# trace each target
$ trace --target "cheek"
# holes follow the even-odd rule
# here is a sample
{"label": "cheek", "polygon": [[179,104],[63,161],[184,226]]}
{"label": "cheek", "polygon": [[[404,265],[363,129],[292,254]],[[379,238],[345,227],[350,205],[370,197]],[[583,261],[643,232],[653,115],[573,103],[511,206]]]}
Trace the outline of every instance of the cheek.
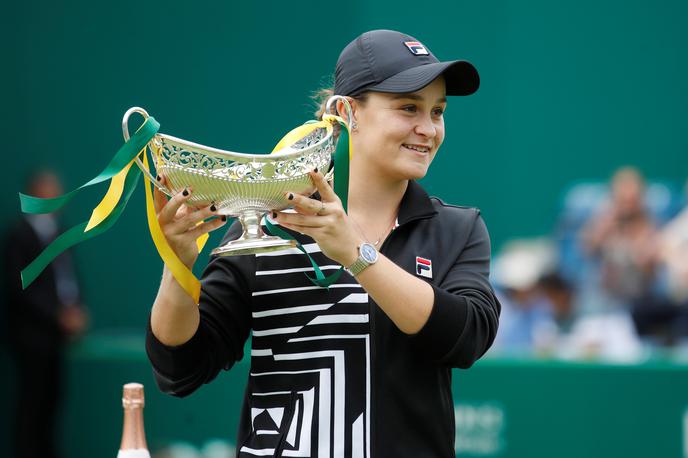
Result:
{"label": "cheek", "polygon": [[443,142],[445,138],[445,134],[444,123],[442,123],[436,127],[436,138],[437,148],[439,148]]}
{"label": "cheek", "polygon": [[386,143],[383,136],[381,136],[379,131],[367,128],[365,129],[359,128],[358,132],[355,133],[352,138],[352,145],[354,149],[354,155],[364,159],[366,162],[375,160],[379,156],[385,156],[383,149]]}

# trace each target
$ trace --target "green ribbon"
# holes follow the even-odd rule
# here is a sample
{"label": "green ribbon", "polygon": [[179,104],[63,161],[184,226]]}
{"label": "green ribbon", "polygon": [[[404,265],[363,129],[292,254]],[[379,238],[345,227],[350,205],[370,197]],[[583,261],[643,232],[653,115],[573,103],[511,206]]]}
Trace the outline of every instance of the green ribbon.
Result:
{"label": "green ribbon", "polygon": [[296,248],[305,254],[313,267],[316,278],[311,277],[307,272],[303,274],[314,284],[320,287],[327,288],[338,280],[343,270],[343,266],[334,273],[328,276],[325,275],[315,261],[306,250],[301,243],[288,233],[279,227],[273,224],[266,218],[264,219],[268,234],[275,235],[287,240],[296,240]]}
{"label": "green ribbon", "polygon": [[138,167],[131,167],[126,178],[122,197],[109,216],[98,225],[87,232],[84,231],[89,221],[85,221],[71,228],[59,236],[34,259],[26,268],[21,271],[22,288],[26,289],[40,274],[47,266],[51,262],[64,251],[77,244],[103,233],[112,227],[116,223],[127,204],[135,188],[136,188],[141,171]]}
{"label": "green ribbon", "polygon": [[[108,217],[98,225],[85,232],[88,220],[71,228],[59,236],[47,247],[25,268],[21,272],[22,286],[25,290],[55,258],[74,245],[101,234],[111,228],[119,218],[136,186],[141,172],[137,167],[131,167],[126,177],[121,198]],[[47,213],[55,211],[62,207],[84,188],[110,179],[116,175],[129,164],[158,132],[160,125],[153,117],[149,117],[130,139],[120,148],[110,162],[100,174],[88,182],[70,192],[54,198],[38,198],[20,193],[21,208],[24,213]]]}
{"label": "green ribbon", "polygon": [[[61,208],[84,188],[97,184],[112,178],[131,162],[156,134],[161,126],[153,117],[149,117],[130,139],[120,148],[110,162],[99,175],[77,188],[61,196],[45,199],[31,196],[20,193],[21,210],[25,213],[39,214],[53,212]],[[85,232],[88,220],[71,228],[59,236],[47,247],[21,272],[22,285],[25,290],[54,259],[66,250],[77,244],[103,233],[111,228],[118,220],[125,208],[138,182],[141,171],[137,168],[131,167],[126,177],[122,196],[108,217],[97,226]],[[340,199],[346,212],[348,208],[349,168],[350,150],[349,134],[346,124],[340,121],[342,127],[334,156],[334,165],[337,177],[334,183],[334,190]],[[314,268],[315,278],[305,274],[310,281],[320,287],[328,287],[339,279],[343,270],[343,266],[335,273],[325,276],[317,264],[297,240],[297,248],[306,255]],[[296,240],[290,234],[272,224],[266,219],[268,232],[289,240]]]}
{"label": "green ribbon", "polygon": [[349,132],[345,123],[340,122],[341,127],[340,132],[340,137],[335,151],[334,158],[335,177],[334,184],[334,191],[340,199],[344,209],[348,214],[348,198],[349,182],[350,150]]}
{"label": "green ribbon", "polygon": [[88,182],[73,190],[60,196],[53,198],[39,198],[19,193],[22,213],[38,214],[54,212],[62,207],[74,197],[82,189],[102,182],[112,178],[131,162],[159,130],[160,125],[153,117],[149,117],[137,131],[117,152],[110,162],[100,174]]}
{"label": "green ribbon", "polygon": [[[334,155],[334,167],[335,171],[334,190],[341,202],[346,213],[348,209],[349,169],[350,155],[349,133],[346,124],[340,121],[341,128],[339,138]],[[277,226],[271,223],[268,218],[264,218],[267,231],[270,235],[275,235],[287,240],[292,240],[296,241],[296,248],[306,255],[314,269],[315,279],[306,273],[306,277],[316,286],[327,288],[338,280],[342,273],[344,268],[343,266],[331,275],[326,276],[315,261],[300,243],[295,238],[285,231]]]}

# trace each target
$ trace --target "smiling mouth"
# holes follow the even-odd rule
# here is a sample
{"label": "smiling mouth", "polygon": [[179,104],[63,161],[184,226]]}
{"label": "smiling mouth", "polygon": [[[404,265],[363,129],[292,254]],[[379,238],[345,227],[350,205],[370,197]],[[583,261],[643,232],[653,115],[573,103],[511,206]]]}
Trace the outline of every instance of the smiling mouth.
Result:
{"label": "smiling mouth", "polygon": [[408,149],[421,153],[426,154],[430,152],[431,148],[426,146],[416,145],[407,144],[403,144],[402,146]]}

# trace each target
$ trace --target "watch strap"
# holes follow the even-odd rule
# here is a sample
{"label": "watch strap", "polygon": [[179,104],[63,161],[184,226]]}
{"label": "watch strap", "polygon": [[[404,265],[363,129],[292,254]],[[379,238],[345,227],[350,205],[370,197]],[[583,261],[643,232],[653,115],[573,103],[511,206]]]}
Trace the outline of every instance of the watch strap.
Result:
{"label": "watch strap", "polygon": [[347,268],[351,275],[355,277],[368,267],[370,265],[359,253],[359,256],[355,262]]}

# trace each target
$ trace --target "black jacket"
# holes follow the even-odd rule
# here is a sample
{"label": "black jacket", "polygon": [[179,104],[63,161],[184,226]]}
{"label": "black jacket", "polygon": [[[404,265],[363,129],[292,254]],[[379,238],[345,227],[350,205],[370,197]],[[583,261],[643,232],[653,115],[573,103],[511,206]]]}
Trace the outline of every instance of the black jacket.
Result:
{"label": "black jacket", "polygon": [[[468,368],[490,348],[497,331],[500,306],[488,281],[490,256],[489,235],[477,209],[446,205],[437,198],[429,198],[419,185],[411,181],[401,203],[397,226],[381,247],[381,252],[405,270],[431,283],[436,298],[428,322],[417,335],[404,335],[346,272],[330,289],[314,287],[303,274],[311,264],[298,250],[212,259],[204,273],[200,308],[201,324],[192,339],[179,347],[166,347],[154,337],[148,326],[147,349],[160,389],[184,397],[241,358],[249,331],[253,332],[251,368],[237,442],[237,456],[275,455],[280,456],[454,457],[454,406],[451,389],[452,367]],[[322,254],[310,238],[302,237],[300,240],[327,274],[338,266]],[[239,237],[240,229],[235,223],[224,240]]]}
{"label": "black jacket", "polygon": [[32,227],[25,218],[21,218],[11,229],[4,240],[4,250],[5,288],[7,311],[7,331],[10,344],[20,350],[48,354],[58,353],[62,347],[64,336],[59,325],[59,311],[63,305],[59,299],[54,264],[47,267],[26,290],[22,290],[20,272],[34,259],[38,256],[45,247]]}

